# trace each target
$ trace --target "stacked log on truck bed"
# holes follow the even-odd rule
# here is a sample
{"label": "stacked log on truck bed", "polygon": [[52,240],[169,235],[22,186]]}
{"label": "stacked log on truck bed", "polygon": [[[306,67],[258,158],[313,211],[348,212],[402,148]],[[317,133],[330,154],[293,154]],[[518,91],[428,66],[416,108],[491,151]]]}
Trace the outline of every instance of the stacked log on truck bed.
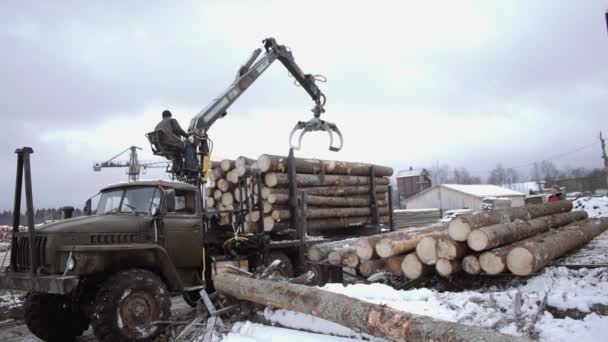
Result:
{"label": "stacked log on truck bed", "polygon": [[418,227],[430,225],[438,222],[441,218],[441,211],[437,208],[430,208],[426,209],[404,209],[394,210],[393,214],[394,218],[394,225],[396,228],[407,227]]}
{"label": "stacked log on truck bed", "polygon": [[[464,272],[471,275],[509,273],[520,276],[528,276],[540,270],[554,260],[580,247],[590,240],[608,229],[608,219],[589,219],[585,211],[572,211],[572,204],[569,200],[549,203],[537,204],[497,211],[482,211],[461,216],[444,225],[440,224],[414,230],[400,230],[390,233],[313,246],[309,252],[309,261],[326,261],[333,264],[359,268],[360,275],[367,276],[372,272],[384,271],[404,275],[407,279],[412,280],[435,273],[448,278],[458,272]],[[400,269],[395,266],[400,261]]]}
{"label": "stacked log on truck bed", "polygon": [[[338,230],[347,230],[372,224],[374,220],[374,209],[378,214],[378,223],[389,223],[388,190],[393,169],[389,167],[362,163],[295,158],[295,181],[298,192],[307,194],[307,208],[306,215],[308,232],[312,234]],[[249,232],[261,230],[262,224],[265,232],[278,232],[296,228],[291,226],[290,198],[289,194],[290,178],[288,174],[288,157],[263,154],[255,160],[247,157],[240,157],[236,160],[224,160],[214,165],[210,172],[207,205],[220,211],[236,209],[241,202],[248,200],[257,205],[261,199],[262,212],[253,209],[246,217],[245,230]],[[261,174],[261,187],[253,182],[247,183],[245,192],[238,186],[239,178],[247,173],[252,168],[257,168]],[[230,218],[228,213],[220,213],[221,223],[228,223]],[[371,208],[373,203],[377,205],[376,209]],[[376,190],[372,194],[372,186]]]}

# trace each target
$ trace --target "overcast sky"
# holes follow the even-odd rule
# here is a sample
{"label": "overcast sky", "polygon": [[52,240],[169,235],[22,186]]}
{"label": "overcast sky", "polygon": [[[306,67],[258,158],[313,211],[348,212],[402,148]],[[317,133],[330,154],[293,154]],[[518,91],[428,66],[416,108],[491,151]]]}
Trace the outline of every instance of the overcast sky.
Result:
{"label": "overcast sky", "polygon": [[[164,6],[154,6],[148,1],[63,2],[3,1],[0,5],[0,87],[1,126],[0,141],[0,209],[12,208],[16,162],[15,147],[32,145],[35,207],[80,205],[102,185],[127,179],[123,169],[92,172],[93,161],[106,159],[133,144],[142,147],[141,159],[152,159],[145,133],[152,130],[164,109],[170,109],[183,126],[232,82],[239,67],[264,38],[271,36],[292,49],[295,59],[305,72],[327,76],[328,82],[320,85],[328,100],[324,119],[337,123],[345,136],[345,148],[337,154],[327,151],[328,137],[319,134],[306,137],[301,156],[373,162],[400,168],[428,166],[437,162],[465,168],[484,178],[498,162],[527,174],[530,163],[598,142],[599,130],[608,131],[608,38],[604,16],[608,1],[421,1],[373,2],[305,1],[220,1],[166,2]],[[281,64],[276,63],[229,109],[227,117],[218,121],[210,132],[215,144],[214,159],[244,155],[257,158],[262,153],[287,154],[289,132],[296,122],[311,117],[312,102],[303,89],[294,86]],[[599,143],[553,160],[560,166],[602,167]],[[143,177],[163,177],[158,170]]]}

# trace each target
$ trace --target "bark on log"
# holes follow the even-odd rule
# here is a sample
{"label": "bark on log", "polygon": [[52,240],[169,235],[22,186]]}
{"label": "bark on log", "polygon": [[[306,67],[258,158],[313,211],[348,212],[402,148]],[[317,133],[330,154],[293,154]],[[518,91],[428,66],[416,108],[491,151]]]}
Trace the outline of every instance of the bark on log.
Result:
{"label": "bark on log", "polygon": [[[372,219],[368,216],[363,217],[352,217],[311,219],[307,220],[307,226],[308,232],[311,232],[327,230],[338,230],[347,229],[355,227],[360,227],[372,224]],[[267,227],[273,227],[268,229],[265,225],[265,231],[278,231],[289,228],[289,220],[277,222],[270,216],[268,217],[276,223],[272,223]],[[389,220],[387,216],[379,216],[379,224],[387,224]]]}
{"label": "bark on log", "polygon": [[437,257],[440,259],[454,260],[463,258],[466,255],[470,253],[470,249],[468,247],[466,243],[462,242],[455,241],[448,237],[443,237],[437,241]]}
{"label": "bark on log", "polygon": [[359,270],[361,274],[365,277],[368,277],[381,269],[385,266],[385,261],[382,259],[371,259],[373,260],[369,260],[362,262],[359,266]]}
{"label": "bark on log", "polygon": [[[374,172],[376,176],[391,176],[394,170],[390,167],[362,163],[341,161],[295,158],[296,173],[315,174],[324,173],[330,175],[345,175],[368,176],[371,174],[371,167],[374,166]],[[260,156],[257,161],[258,166],[262,172],[272,172],[287,173],[287,157],[269,155],[265,154]]]}
{"label": "bark on log", "polygon": [[[306,214],[307,219],[328,218],[360,217],[371,215],[371,209],[367,206],[362,208],[311,208],[307,209]],[[272,212],[272,218],[279,222],[290,219],[291,215],[289,210],[276,210]],[[379,215],[383,216],[387,215],[389,211],[387,207],[380,207],[378,210]]]}
{"label": "bark on log", "polygon": [[[370,177],[360,176],[334,175],[326,175],[322,177],[318,175],[306,174],[296,174],[296,185],[299,187],[306,187],[330,185],[336,186],[337,185],[345,186],[354,185],[369,185]],[[288,174],[272,173],[266,173],[265,178],[265,182],[266,186],[271,188],[278,187],[286,187],[289,183]],[[389,178],[376,177],[374,182],[378,185],[389,185]]]}
{"label": "bark on log", "polygon": [[397,256],[393,256],[386,259],[385,260],[386,269],[390,272],[394,274],[401,274],[401,265],[405,257],[405,255],[399,255]]}
{"label": "bark on log", "polygon": [[235,161],[233,160],[225,159],[220,162],[220,167],[223,172],[227,172],[233,169],[235,165]]}
{"label": "bark on log", "polygon": [[504,211],[483,211],[456,217],[449,224],[448,229],[450,237],[457,241],[465,241],[472,230],[491,225],[504,223],[508,223],[516,219],[529,220],[534,218],[566,212],[572,210],[572,203],[569,201],[560,201],[533,205],[529,205],[521,207],[514,207]]}
{"label": "bark on log", "polygon": [[401,265],[401,269],[404,275],[410,280],[414,280],[419,278],[423,276],[430,273],[433,269],[433,267],[422,263],[417,257],[416,253],[408,253],[405,257]]}
{"label": "bark on log", "polygon": [[444,277],[448,277],[460,271],[461,267],[461,262],[460,260],[456,260],[438,259],[435,266],[438,274]]}
{"label": "bark on log", "polygon": [[507,256],[507,266],[512,273],[522,276],[527,276],[541,269],[553,260],[582,245],[608,229],[608,218],[595,219],[574,223],[561,228],[556,229],[517,243],[516,247],[512,248]]}
{"label": "bark on log", "polygon": [[445,235],[445,230],[432,231],[419,233],[406,237],[392,237],[384,238],[378,241],[375,246],[375,250],[377,255],[382,258],[387,258],[393,256],[410,252],[415,250],[418,242],[419,241],[426,236],[434,236]]}
{"label": "bark on log", "polygon": [[478,256],[476,255],[466,255],[462,260],[462,261],[461,265],[463,270],[464,271],[468,274],[473,275],[477,275],[481,273],[481,268]]}
{"label": "bark on log", "polygon": [[420,261],[425,264],[430,265],[435,264],[438,258],[437,253],[437,239],[447,236],[447,232],[443,232],[443,234],[432,235],[423,237],[416,245],[416,253]]}
{"label": "bark on log", "polygon": [[433,319],[429,317],[416,315],[396,310],[385,305],[373,304],[340,294],[333,293],[309,286],[264,280],[253,279],[228,273],[221,273],[215,276],[214,284],[218,292],[224,295],[260,304],[311,315],[337,323],[363,333],[396,341],[420,342],[425,341],[476,342],[503,342],[526,341],[521,338],[503,335],[494,331]]}
{"label": "bark on log", "polygon": [[346,246],[348,247],[343,247],[334,249],[330,252],[327,258],[328,258],[328,262],[333,265],[341,265],[343,262],[348,253],[354,252],[354,246]]}
{"label": "bark on log", "polygon": [[488,274],[493,275],[503,273],[507,271],[506,261],[506,257],[508,253],[511,249],[510,245],[498,248],[488,251],[482,253],[479,258],[480,267]]}
{"label": "bark on log", "polygon": [[372,258],[377,256],[375,248],[376,244],[381,240],[386,238],[389,239],[409,239],[413,236],[427,232],[441,230],[445,231],[446,227],[443,225],[435,225],[422,229],[413,231],[409,230],[401,230],[389,233],[362,237],[359,240],[356,246],[356,252],[360,259],[364,260],[368,260]]}
{"label": "bark on log", "polygon": [[307,259],[316,262],[318,262],[325,259],[334,249],[347,247],[355,245],[358,240],[357,238],[352,238],[350,239],[342,240],[323,243],[317,244],[310,246],[307,252]]}
{"label": "bark on log", "polygon": [[[369,196],[364,198],[350,197],[338,197],[334,196],[332,197],[311,195],[307,197],[307,204],[310,206],[337,207],[367,207],[371,204],[371,200]],[[286,194],[270,194],[267,198],[270,203],[274,203],[281,204],[288,203],[290,197]],[[378,207],[387,206],[387,202],[383,200],[377,200]]]}
{"label": "bark on log", "polygon": [[527,221],[523,221],[519,220],[511,223],[494,225],[480,228],[472,231],[469,235],[467,239],[468,246],[475,251],[482,251],[527,238],[546,231],[550,229],[560,227],[576,221],[583,220],[588,217],[587,213],[583,211],[572,211],[574,212],[563,213],[541,217]]}
{"label": "bark on log", "polygon": [[[308,195],[315,196],[338,197],[361,195],[365,195],[369,196],[370,192],[370,185],[350,186],[335,185],[333,186],[328,186],[306,187],[308,188],[299,187],[298,191],[304,192]],[[388,191],[388,185],[377,185],[376,189],[379,199],[385,199],[385,195]],[[271,194],[288,194],[288,189],[284,188],[266,188],[267,196]]]}

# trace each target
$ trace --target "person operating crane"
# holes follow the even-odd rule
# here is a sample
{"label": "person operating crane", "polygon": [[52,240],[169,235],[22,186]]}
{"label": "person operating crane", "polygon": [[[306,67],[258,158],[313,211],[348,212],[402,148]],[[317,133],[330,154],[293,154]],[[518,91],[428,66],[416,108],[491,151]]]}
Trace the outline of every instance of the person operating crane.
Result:
{"label": "person operating crane", "polygon": [[[165,134],[165,138],[161,143],[173,151],[174,151],[175,155],[173,159],[174,169],[180,169],[182,164],[182,160],[185,159],[185,168],[194,170],[197,166],[195,148],[193,144],[194,140],[183,130],[176,119],[172,118],[172,113],[168,110],[164,110],[162,113],[162,120],[155,126],[155,131],[163,131]],[[182,136],[187,142],[182,141]]]}

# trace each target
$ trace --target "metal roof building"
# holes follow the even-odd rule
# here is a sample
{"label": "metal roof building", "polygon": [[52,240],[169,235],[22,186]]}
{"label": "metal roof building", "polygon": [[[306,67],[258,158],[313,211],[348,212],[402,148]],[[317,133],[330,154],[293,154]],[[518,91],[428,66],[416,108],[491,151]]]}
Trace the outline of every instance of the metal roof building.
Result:
{"label": "metal roof building", "polygon": [[438,208],[443,210],[464,209],[480,209],[483,198],[493,197],[510,198],[512,206],[524,206],[525,194],[520,192],[494,185],[480,184],[471,185],[453,184],[442,184],[444,185],[435,186],[419,193],[405,200],[404,203],[407,209]]}

